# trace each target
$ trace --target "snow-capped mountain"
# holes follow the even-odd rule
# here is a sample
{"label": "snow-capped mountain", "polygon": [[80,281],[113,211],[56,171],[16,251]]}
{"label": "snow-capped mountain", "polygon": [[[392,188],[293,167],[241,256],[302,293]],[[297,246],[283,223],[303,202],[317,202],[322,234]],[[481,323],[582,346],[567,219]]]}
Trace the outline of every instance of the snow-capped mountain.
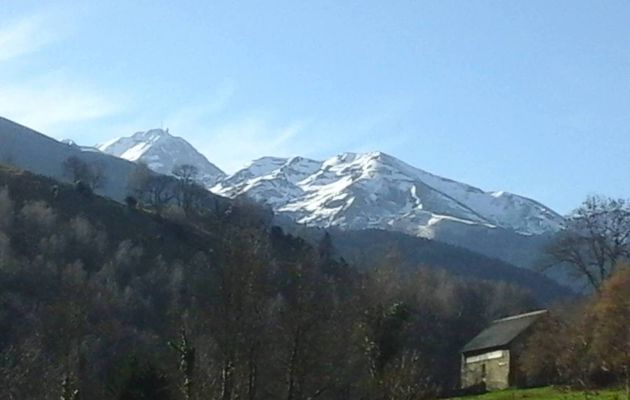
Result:
{"label": "snow-capped mountain", "polygon": [[138,132],[129,137],[123,137],[115,139],[97,146],[97,150],[134,162],[145,162],[148,167],[156,172],[170,175],[174,167],[183,164],[189,164],[195,166],[199,172],[197,180],[207,187],[211,187],[226,174],[209,161],[191,145],[182,138],[170,135],[169,130],[153,129],[143,132]]}
{"label": "snow-capped mountain", "polygon": [[229,197],[245,195],[269,205],[278,213],[289,217],[297,222],[313,226],[352,229],[378,228],[398,231],[418,236],[434,237],[436,231],[447,226],[501,228],[523,235],[539,235],[556,231],[562,226],[563,218],[552,210],[533,200],[506,192],[486,192],[481,189],[440,177],[411,166],[389,155],[379,152],[361,154],[345,153],[321,162],[300,157],[286,158],[265,157],[254,161],[243,169],[221,180],[211,190],[215,193]]}
{"label": "snow-capped mountain", "polygon": [[300,227],[289,220],[316,227],[335,228],[348,231],[376,228],[434,239],[461,247],[523,267],[535,266],[552,233],[561,228],[564,219],[550,209],[531,199],[504,192],[487,192],[469,185],[443,178],[413,167],[389,155],[377,152],[360,154],[345,153],[322,162],[299,157],[287,158],[265,157],[254,161],[241,170],[228,177],[183,139],[171,136],[167,131],[157,129],[114,140],[96,147],[83,147],[69,141],[62,143],[8,120],[0,118],[0,161],[37,173],[64,180],[63,161],[71,156],[76,156],[89,163],[96,163],[103,168],[108,178],[99,192],[121,202],[129,193],[128,179],[134,168],[133,161],[143,161],[154,171],[169,174],[176,165],[191,164],[197,166],[203,184],[217,194],[232,198],[244,195],[271,206],[279,217],[276,222],[299,233]]}
{"label": "snow-capped mountain", "polygon": [[[246,168],[220,181],[213,189],[231,197],[245,194],[272,205],[283,217],[274,221],[288,231],[310,241],[320,240],[321,231],[291,223],[288,217],[317,226],[347,228],[380,227],[387,230],[331,230],[339,254],[355,265],[367,268],[379,266],[372,261],[379,260],[392,249],[398,252],[403,267],[437,267],[459,276],[512,283],[529,288],[541,298],[550,298],[563,290],[534,271],[525,271],[503,263],[499,259],[525,267],[533,267],[532,258],[538,254],[547,236],[534,234],[555,229],[562,222],[555,213],[534,201],[504,193],[490,193],[426,173],[382,153],[362,154],[344,154],[323,162],[297,157],[288,159],[268,157],[254,161]],[[67,183],[73,183],[64,168],[65,161],[74,156],[88,164],[98,166],[105,178],[102,186],[96,189],[97,194],[122,202],[131,193],[130,180],[137,168],[134,162],[68,140],[61,142],[0,116],[0,163]],[[168,144],[162,145],[162,152],[151,152],[149,147],[160,142],[160,138],[141,140],[150,134],[146,133],[122,140],[113,141],[101,147],[134,160],[149,154],[152,168],[164,168],[166,161],[174,165],[191,162],[190,152],[174,152]],[[214,210],[228,207],[230,201],[209,194],[207,202]],[[410,236],[396,231],[434,237],[435,241]],[[167,132],[153,132],[162,136]]]}
{"label": "snow-capped mountain", "polygon": [[132,161],[143,161],[156,172],[169,174],[175,165],[192,164],[198,168],[202,183],[214,193],[231,198],[246,196],[270,206],[279,216],[305,225],[327,228],[335,227],[343,230],[382,229],[440,240],[524,266],[531,266],[545,242],[547,235],[561,229],[563,218],[547,207],[531,199],[502,191],[488,192],[466,184],[440,177],[407,164],[389,155],[379,152],[357,154],[346,153],[321,161],[298,157],[288,158],[262,157],[228,177],[182,138],[171,136],[167,131],[156,129],[111,141],[98,146],[98,150]]}

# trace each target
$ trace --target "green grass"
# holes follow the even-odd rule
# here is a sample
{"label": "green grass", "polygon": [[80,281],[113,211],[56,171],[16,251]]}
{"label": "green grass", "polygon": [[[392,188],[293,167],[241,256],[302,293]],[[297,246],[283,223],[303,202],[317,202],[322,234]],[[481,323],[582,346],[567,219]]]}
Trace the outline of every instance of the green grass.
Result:
{"label": "green grass", "polygon": [[544,388],[524,389],[511,389],[487,393],[482,395],[453,398],[455,399],[478,400],[516,400],[520,399],[563,400],[625,400],[625,392],[621,390],[581,391],[568,391],[553,387],[542,387]]}

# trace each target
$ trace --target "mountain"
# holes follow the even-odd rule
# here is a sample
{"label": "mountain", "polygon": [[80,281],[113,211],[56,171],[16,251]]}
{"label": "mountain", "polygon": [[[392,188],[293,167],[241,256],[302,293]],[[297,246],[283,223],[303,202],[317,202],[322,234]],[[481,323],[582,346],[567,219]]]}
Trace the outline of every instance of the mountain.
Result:
{"label": "mountain", "polygon": [[[81,146],[69,140],[58,141],[34,130],[4,118],[0,117],[0,163],[52,178],[59,181],[72,183],[73,179],[64,169],[64,162],[71,157],[76,158],[97,169],[103,178],[100,186],[94,189],[97,194],[108,197],[121,203],[129,195],[135,195],[132,178],[138,167],[136,163],[102,152],[97,147]],[[224,203],[228,200],[207,191],[207,198],[202,201],[208,204]],[[172,185],[175,181],[175,177],[169,179]]]}
{"label": "mountain", "polygon": [[[204,329],[189,329],[183,339],[193,343],[207,365],[222,365],[224,358],[214,345],[228,336],[234,353],[255,356],[257,385],[275,399],[291,366],[277,360],[300,343],[300,365],[308,365],[307,391],[314,394],[325,384],[333,391],[320,399],[347,398],[348,391],[358,395],[353,398],[369,398],[371,391],[359,391],[369,380],[369,359],[363,356],[364,335],[338,335],[362,324],[380,323],[391,311],[404,310],[407,329],[395,329],[398,354],[419,353],[430,367],[431,390],[453,387],[459,372],[459,348],[490,319],[541,307],[522,287],[530,289],[540,302],[561,298],[566,292],[540,275],[430,240],[382,231],[362,231],[334,241],[323,257],[315,257],[316,250],[304,240],[262,223],[250,202],[235,202],[226,208],[184,219],[175,215],[158,216],[151,210],[123,205],[105,197],[87,195],[76,186],[0,164],[0,354],[11,363],[0,375],[0,387],[9,388],[13,399],[45,399],[65,380],[70,388],[80,387],[83,399],[104,399],[104,393],[140,393],[133,398],[174,398],[180,378],[170,350],[165,346],[183,326],[179,315],[191,315],[186,321]],[[350,255],[357,254],[373,264],[382,259],[382,265],[393,265],[389,246],[397,246],[396,261],[409,254],[413,259],[396,265],[423,268],[446,267],[457,276],[435,271],[386,268],[369,278],[361,270],[334,257],[336,241]],[[129,384],[129,376],[139,372],[149,377],[151,384]],[[79,358],[66,368],[68,350],[80,343]],[[63,378],[80,363],[82,380]],[[0,150],[5,143],[4,128],[0,125]],[[22,356],[33,348],[41,357]],[[259,341],[255,352],[246,338]],[[217,397],[210,390],[198,396]],[[66,146],[52,140],[48,147]],[[247,397],[247,391],[237,391],[240,398]],[[40,146],[43,156],[50,148]]]}
{"label": "mountain", "polygon": [[472,251],[462,246],[388,230],[376,229],[350,230],[335,228],[320,228],[294,224],[284,226],[283,231],[305,240],[315,247],[321,246],[322,239],[326,234],[330,237],[334,253],[362,271],[381,268],[387,265],[395,265],[406,271],[429,270],[437,270],[446,272],[450,275],[462,279],[478,279],[523,287],[535,295],[536,299],[546,304],[551,303],[561,298],[573,296],[578,288],[569,286],[566,279],[556,279],[531,269],[517,267],[513,264],[480,252]]}
{"label": "mountain", "polygon": [[477,228],[503,230],[523,236],[542,235],[555,232],[562,226],[563,218],[549,208],[533,200],[503,191],[487,192],[475,187],[438,176],[409,165],[390,155],[380,152],[340,154],[322,162],[301,157],[286,158],[262,157],[228,177],[182,138],[173,136],[163,129],[153,129],[145,132],[138,132],[129,137],[122,137],[97,146],[98,150],[133,162],[142,161],[157,173],[170,174],[175,165],[191,164],[198,168],[201,181],[215,193],[232,198],[244,195],[269,206],[276,212],[298,223],[320,227],[337,227],[348,230],[365,229],[385,229],[433,239],[438,233],[455,226],[462,229]]}
{"label": "mountain", "polygon": [[118,138],[97,146],[97,149],[105,153],[134,162],[145,162],[149,168],[156,172],[167,175],[171,173],[174,167],[183,164],[195,165],[199,173],[197,180],[206,187],[212,186],[226,174],[209,161],[184,139],[171,135],[168,130],[155,129],[142,132],[137,132],[131,136]]}
{"label": "mountain", "polygon": [[503,191],[487,192],[475,187],[438,176],[412,166],[383,152],[360,153],[344,153],[323,161],[297,157],[290,158],[264,157],[254,161],[244,168],[222,180],[210,190],[220,195],[229,197],[246,196],[270,206],[281,217],[309,226],[347,230],[382,229],[441,241],[459,246],[530,269],[535,266],[543,249],[551,236],[562,227],[563,218],[551,209],[531,199]]}
{"label": "mountain", "polygon": [[[189,260],[212,244],[217,247],[223,232],[214,225],[218,220],[202,229],[195,227],[199,217],[189,226],[168,218],[155,218],[152,213],[139,210],[131,212],[123,205],[105,197],[94,196],[87,200],[70,184],[15,168],[5,166],[0,161],[0,194],[5,186],[19,204],[38,201],[48,202],[53,206],[61,221],[70,221],[79,214],[108,232],[108,240],[99,244],[106,247],[115,246],[107,251],[114,253],[118,242],[128,240],[141,244],[148,253],[155,254],[159,253],[170,259]],[[359,271],[382,267],[382,262],[394,254],[398,265],[405,270],[412,271],[422,269],[447,271],[451,276],[471,282],[478,280],[519,286],[531,292],[537,300],[545,304],[572,294],[569,290],[540,274],[448,244],[391,231],[373,230],[347,231],[330,229],[335,257],[341,256]],[[316,248],[324,233],[322,229],[301,226],[299,232],[272,228],[268,234],[281,241],[273,240],[284,253],[291,254],[306,242]],[[219,205],[221,220],[230,219],[229,224],[246,224],[247,215],[252,216],[249,204],[227,201]],[[95,268],[100,254],[84,253],[87,259],[82,261],[86,269]],[[20,241],[24,250],[35,253],[41,250],[40,246],[30,246],[24,241]],[[71,250],[67,253],[59,252],[55,256],[76,255]],[[150,257],[145,259],[146,265],[154,265]],[[57,187],[57,194],[53,195],[53,187]]]}
{"label": "mountain", "polygon": [[[454,217],[433,225],[436,242],[396,232],[396,229],[382,230],[365,229],[351,230],[347,224],[326,225],[334,234],[340,254],[357,265],[370,266],[370,262],[381,259],[393,249],[397,249],[403,263],[411,269],[422,266],[442,268],[456,275],[513,283],[529,288],[541,299],[546,298],[546,292],[562,296],[563,291],[538,274],[527,274],[512,266],[492,259],[487,256],[509,261],[510,257],[521,262],[529,255],[534,254],[532,241],[539,241],[545,235],[523,234],[503,228],[491,228],[489,223],[456,223]],[[98,165],[105,177],[103,185],[96,189],[97,193],[121,202],[130,193],[129,178],[137,168],[135,163],[104,153],[93,147],[83,147],[71,142],[60,142],[14,122],[0,117],[0,163],[16,167],[61,181],[72,182],[64,173],[63,164],[69,157],[76,157],[91,165]],[[247,168],[222,180],[215,188],[232,197],[257,194],[259,200],[273,205],[278,212],[275,223],[280,223],[289,232],[307,238],[316,244],[324,232],[308,221],[310,227],[297,224],[283,208],[301,198],[307,198],[305,187],[313,175],[318,176],[327,172],[329,178],[334,176],[333,169],[325,166],[328,162],[320,162],[297,157],[292,159],[266,158],[255,162]],[[332,187],[322,186],[330,192],[335,187],[334,182],[348,183],[339,190],[339,195],[353,192],[349,181],[357,171],[351,173],[342,167],[337,178],[329,180]],[[208,200],[212,210],[228,209],[229,200],[208,192]],[[342,206],[340,212],[331,221],[352,222],[350,218],[344,218]],[[367,198],[376,201],[385,194],[375,189]],[[386,211],[393,215],[396,207],[388,203]],[[6,184],[5,177],[0,177],[0,187]],[[479,254],[464,251],[458,247],[471,249]],[[314,209],[317,215],[323,215],[322,210]],[[368,186],[377,184],[376,179],[373,183],[363,182]],[[33,186],[25,181],[23,188]],[[472,234],[467,229],[477,229]],[[324,196],[329,193],[323,192],[319,196]],[[351,205],[361,203],[355,200]],[[355,154],[356,159],[363,157]]]}
{"label": "mountain", "polygon": [[0,117],[0,162],[9,165],[38,174],[50,177],[60,181],[69,182],[73,179],[65,174],[63,164],[69,157],[76,157],[91,165],[98,166],[105,178],[102,186],[96,189],[97,193],[107,196],[121,202],[130,192],[128,185],[128,178],[136,168],[136,164],[123,159],[106,154],[93,147],[81,147],[71,141],[61,142],[40,133],[10,120]]}
{"label": "mountain", "polygon": [[279,213],[286,215],[299,223],[322,227],[339,227],[345,229],[382,229],[398,231],[417,236],[433,238],[442,225],[476,226],[491,229],[503,229],[522,235],[539,235],[556,231],[562,226],[563,218],[549,208],[531,199],[505,192],[487,192],[475,187],[437,176],[409,165],[381,151],[361,154],[345,153],[321,162],[300,157],[286,158],[264,157],[253,162],[243,169],[222,180],[212,189],[215,193],[230,197],[245,195],[267,204]]}
{"label": "mountain", "polygon": [[98,192],[121,202],[129,193],[128,179],[136,165],[128,160],[145,161],[156,172],[170,173],[173,167],[180,164],[193,164],[199,169],[201,182],[217,194],[231,198],[247,196],[271,207],[277,214],[276,221],[284,226],[294,223],[315,227],[349,230],[380,229],[433,239],[461,247],[523,267],[533,267],[550,237],[562,226],[563,220],[556,212],[533,200],[506,192],[487,192],[469,185],[437,176],[409,165],[389,155],[378,152],[359,154],[345,153],[322,162],[301,157],[286,158],[264,157],[228,177],[183,139],[170,135],[167,131],[156,129],[111,141],[97,147],[83,147],[71,142],[62,143],[8,120],[0,118],[0,161],[61,180],[68,180],[63,171],[63,160],[75,155],[90,164],[98,164],[108,179]]}
{"label": "mountain", "polygon": [[310,226],[348,230],[381,229],[437,240],[459,246],[524,267],[533,267],[550,236],[563,226],[563,218],[551,209],[531,199],[503,191],[487,192],[475,187],[438,176],[412,166],[390,155],[380,152],[361,153],[344,153],[323,161],[299,157],[286,158],[264,157],[254,161],[234,174],[227,176],[184,140],[158,128],[145,132],[139,132],[129,137],[119,138],[98,146],[99,150],[132,161],[144,161],[153,171],[169,174],[173,167],[180,164],[193,164],[199,169],[202,183],[214,193],[231,198],[246,196],[271,207],[284,224],[293,222]]}

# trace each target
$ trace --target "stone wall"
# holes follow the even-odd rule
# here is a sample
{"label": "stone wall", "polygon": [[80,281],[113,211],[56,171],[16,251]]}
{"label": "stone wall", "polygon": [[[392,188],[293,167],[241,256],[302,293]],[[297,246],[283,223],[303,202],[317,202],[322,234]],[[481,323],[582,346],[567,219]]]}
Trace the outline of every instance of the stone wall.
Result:
{"label": "stone wall", "polygon": [[463,388],[478,386],[484,384],[487,390],[491,390],[504,389],[510,386],[509,378],[510,376],[510,350],[494,350],[485,353],[469,354],[462,356],[461,383]]}

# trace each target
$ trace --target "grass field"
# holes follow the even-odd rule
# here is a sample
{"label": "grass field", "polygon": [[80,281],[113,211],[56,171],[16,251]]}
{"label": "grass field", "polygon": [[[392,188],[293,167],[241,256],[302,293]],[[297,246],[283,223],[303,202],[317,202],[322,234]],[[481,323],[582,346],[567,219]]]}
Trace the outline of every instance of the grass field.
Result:
{"label": "grass field", "polygon": [[508,400],[529,399],[533,400],[537,399],[546,400],[626,400],[625,392],[621,390],[613,390],[591,391],[586,392],[580,391],[567,391],[552,387],[543,387],[545,388],[523,389],[512,389],[494,392],[481,395],[453,398],[454,399],[479,400]]}

